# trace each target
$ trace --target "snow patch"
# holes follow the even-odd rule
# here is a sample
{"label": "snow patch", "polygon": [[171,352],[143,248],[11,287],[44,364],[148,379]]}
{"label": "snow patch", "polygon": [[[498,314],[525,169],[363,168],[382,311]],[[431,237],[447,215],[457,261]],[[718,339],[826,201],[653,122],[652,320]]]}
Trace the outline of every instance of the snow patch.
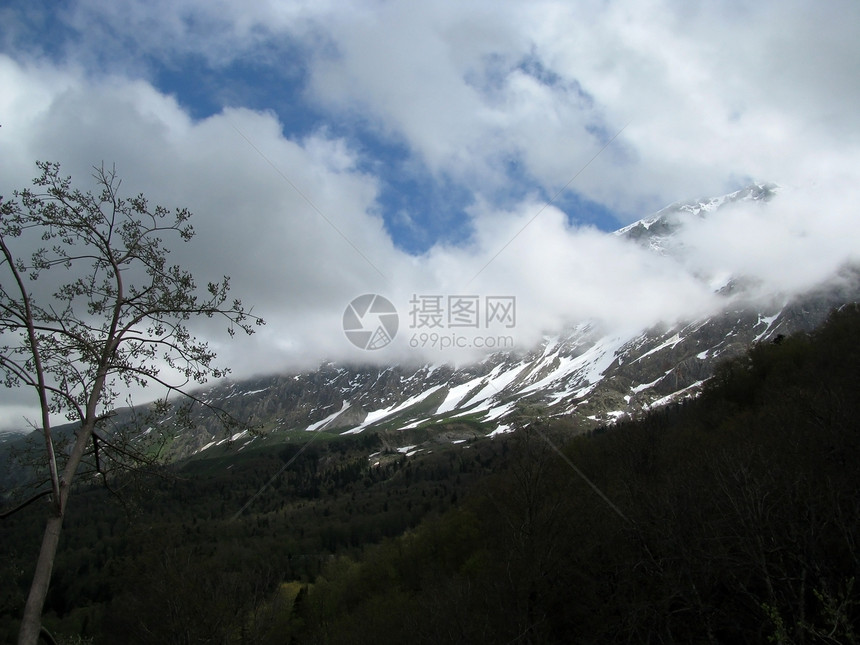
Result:
{"label": "snow patch", "polygon": [[760,341],[763,338],[767,337],[774,322],[778,319],[782,312],[780,311],[772,316],[766,317],[759,315],[759,319],[755,326],[758,326],[765,323],[765,329],[755,338],[753,342],[756,343]]}
{"label": "snow patch", "polygon": [[653,354],[654,354],[668,347],[673,348],[685,339],[679,335],[681,334],[676,333],[670,338],[665,341],[658,346],[650,350],[638,358],[633,362],[638,362]]}
{"label": "snow patch", "polygon": [[312,424],[307,427],[305,431],[316,431],[323,428],[350,407],[350,402],[344,401],[340,409],[334,412],[323,419]]}
{"label": "snow patch", "polygon": [[507,425],[501,425],[497,427],[497,429],[491,432],[486,436],[493,437],[514,432],[514,430],[511,426],[506,424]]}
{"label": "snow patch", "polygon": [[215,440],[214,440],[199,448],[196,452],[195,450],[195,454],[202,452],[206,450],[210,447],[211,447],[217,443]]}

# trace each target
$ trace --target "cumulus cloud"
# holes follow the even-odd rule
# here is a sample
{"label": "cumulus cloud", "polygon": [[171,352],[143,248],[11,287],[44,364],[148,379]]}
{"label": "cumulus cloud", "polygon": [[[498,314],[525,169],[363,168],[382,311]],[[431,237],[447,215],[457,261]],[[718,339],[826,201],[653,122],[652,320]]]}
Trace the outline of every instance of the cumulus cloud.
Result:
{"label": "cumulus cloud", "polygon": [[[671,0],[602,2],[336,3],[124,2],[78,0],[53,17],[61,27],[81,34],[49,45],[34,38],[33,23],[11,17],[0,60],[0,194],[28,184],[36,159],[58,160],[80,183],[95,163],[115,164],[127,193],[144,192],[159,204],[190,207],[198,235],[177,257],[203,279],[232,275],[234,292],[270,322],[256,336],[227,343],[205,325],[200,327],[237,375],[313,367],[323,359],[394,361],[438,358],[409,348],[408,303],[417,295],[492,295],[517,297],[516,342],[527,345],[567,324],[593,318],[619,330],[707,312],[715,306],[709,279],[740,273],[758,278],[765,289],[789,293],[812,285],[857,256],[860,152],[860,82],[852,67],[860,53],[852,29],[860,9],[846,0],[814,8],[802,1],[695,5]],[[681,257],[661,257],[579,222],[546,200],[563,187],[629,222],[675,200],[726,193],[754,179],[779,183],[780,195],[766,207],[738,205],[685,228]],[[418,256],[404,252],[386,224],[382,193],[387,171],[367,137],[405,149],[403,164],[469,194],[464,238],[437,243]],[[290,90],[269,106],[244,105],[240,90],[218,87],[212,95],[232,98],[204,116],[160,85],[158,69],[180,70],[191,59],[217,71],[248,61]],[[363,293],[386,294],[401,312],[401,334],[386,352],[368,353],[348,344],[340,320],[348,301]],[[301,105],[314,116],[303,129],[285,120],[284,104]],[[422,222],[406,209],[392,216],[419,228]]]}

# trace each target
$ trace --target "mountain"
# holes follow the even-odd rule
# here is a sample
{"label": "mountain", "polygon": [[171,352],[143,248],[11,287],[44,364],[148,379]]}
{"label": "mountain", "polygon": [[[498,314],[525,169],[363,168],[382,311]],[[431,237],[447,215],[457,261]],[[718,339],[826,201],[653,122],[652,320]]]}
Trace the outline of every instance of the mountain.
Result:
{"label": "mountain", "polygon": [[[347,366],[328,363],[313,371],[218,385],[201,394],[204,400],[263,427],[263,435],[241,433],[229,438],[240,448],[294,431],[346,434],[380,431],[390,452],[412,454],[434,450],[434,445],[460,443],[513,430],[518,421],[536,414],[568,418],[571,427],[582,431],[696,395],[721,361],[740,355],[754,343],[776,341],[795,332],[809,331],[821,324],[832,309],[860,299],[860,269],[847,269],[826,283],[792,298],[774,293],[768,302],[748,297],[749,281],[740,275],[720,284],[718,292],[725,304],[717,314],[668,326],[660,326],[619,335],[587,320],[543,341],[529,352],[495,352],[479,362],[458,369],[448,365]],[[693,218],[713,217],[724,207],[746,201],[767,203],[780,191],[774,184],[757,184],[718,198],[675,203],[614,233],[657,254],[679,252],[678,233]],[[198,433],[177,436],[172,447],[176,457],[198,454],[232,442],[202,421]]]}
{"label": "mountain", "polygon": [[[749,281],[742,275],[720,283],[717,291],[725,306],[717,313],[703,318],[619,334],[588,320],[548,337],[528,352],[497,352],[472,365],[456,368],[449,365],[397,365],[389,367],[325,364],[312,371],[222,383],[197,394],[202,401],[254,424],[261,432],[240,431],[228,437],[210,413],[199,407],[193,428],[170,435],[168,453],[173,460],[220,450],[288,441],[297,432],[336,434],[379,432],[388,455],[414,454],[511,431],[521,422],[536,415],[564,418],[574,431],[583,431],[696,395],[721,361],[740,355],[756,342],[776,342],[783,336],[816,328],[835,307],[860,300],[860,268],[847,268],[826,283],[792,298],[775,293],[767,302],[749,297]],[[714,217],[726,206],[746,201],[766,204],[780,191],[773,184],[756,184],[722,197],[674,204],[613,234],[658,254],[679,253],[678,232],[694,218]]]}
{"label": "mountain", "polygon": [[779,192],[779,187],[773,183],[751,184],[745,188],[720,197],[672,203],[652,216],[642,219],[616,231],[615,235],[635,241],[661,254],[670,253],[674,246],[675,235],[693,216],[702,219],[726,206],[743,202],[769,202]]}
{"label": "mountain", "polygon": [[[742,354],[752,343],[772,341],[799,331],[809,331],[818,326],[835,306],[860,299],[860,274],[851,273],[840,286],[825,286],[793,299],[766,307],[732,306],[715,316],[663,328],[652,328],[629,336],[609,335],[587,322],[559,336],[545,339],[539,347],[525,354],[497,353],[476,364],[457,369],[443,365],[374,367],[323,365],[316,371],[287,376],[275,376],[214,387],[204,394],[205,401],[262,425],[270,432],[297,430],[349,433],[384,431],[394,447],[410,452],[429,449],[433,442],[459,442],[512,430],[515,418],[526,411],[548,415],[568,415],[577,427],[587,429],[695,395],[720,361]],[[201,436],[184,436],[178,454],[185,455],[224,444],[228,439],[204,432]],[[260,439],[249,434],[231,437],[244,446]]]}

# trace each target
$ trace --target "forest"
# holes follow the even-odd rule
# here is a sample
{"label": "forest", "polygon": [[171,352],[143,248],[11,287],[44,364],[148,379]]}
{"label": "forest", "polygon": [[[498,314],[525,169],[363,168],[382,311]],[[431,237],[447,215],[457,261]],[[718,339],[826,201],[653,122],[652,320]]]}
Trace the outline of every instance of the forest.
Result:
{"label": "forest", "polygon": [[[860,641],[860,594],[858,590],[860,523],[860,308],[853,305],[836,310],[818,331],[756,344],[745,356],[723,363],[698,398],[583,434],[563,418],[542,418],[524,410],[517,432],[410,457],[384,451],[378,435],[324,436],[312,442],[193,460],[118,482],[113,491],[83,483],[70,505],[43,620],[59,643],[730,643],[854,643]],[[0,521],[0,641],[13,641],[38,544],[42,516],[38,502]]]}

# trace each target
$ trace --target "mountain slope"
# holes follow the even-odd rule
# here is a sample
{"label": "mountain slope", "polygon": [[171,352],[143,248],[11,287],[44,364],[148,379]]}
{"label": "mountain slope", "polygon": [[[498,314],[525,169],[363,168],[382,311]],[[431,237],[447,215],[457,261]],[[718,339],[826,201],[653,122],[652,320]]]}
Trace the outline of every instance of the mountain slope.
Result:
{"label": "mountain slope", "polygon": [[[420,428],[446,428],[460,419],[479,423],[487,434],[508,430],[517,411],[525,405],[536,406],[543,414],[572,416],[583,427],[606,423],[695,394],[720,361],[741,354],[752,344],[815,328],[835,306],[860,299],[860,276],[852,273],[841,286],[826,286],[792,300],[767,307],[729,307],[717,316],[664,328],[652,328],[630,336],[606,335],[597,327],[586,323],[560,336],[545,339],[541,346],[526,354],[501,353],[488,356],[484,361],[459,370],[448,366],[347,367],[328,364],[313,372],[288,376],[278,376],[213,388],[206,393],[207,401],[265,425],[271,431],[301,430],[352,433],[374,430],[402,431],[405,445],[410,441],[408,431]],[[213,436],[188,449],[192,451],[218,440]],[[463,435],[454,433],[453,440],[474,436],[474,425]]]}
{"label": "mountain slope", "polygon": [[[720,361],[742,354],[753,343],[771,341],[799,331],[810,331],[822,323],[831,309],[860,299],[860,271],[848,268],[826,283],[792,298],[779,294],[753,300],[746,276],[733,276],[719,284],[718,294],[725,304],[718,313],[703,318],[621,334],[603,329],[598,323],[587,321],[547,338],[529,352],[498,352],[477,363],[457,369],[447,365],[373,367],[325,364],[313,372],[273,377],[215,387],[204,394],[207,401],[244,418],[250,418],[272,433],[300,430],[339,433],[383,431],[394,448],[408,448],[410,452],[432,449],[433,442],[457,442],[511,430],[519,417],[535,414],[567,416],[574,426],[584,429],[607,423],[696,394]],[[676,203],[614,234],[662,255],[684,252],[678,234],[690,221],[717,216],[722,208],[748,202],[766,205],[780,190],[772,184],[756,184],[719,198]],[[224,444],[226,439],[203,432],[200,437],[184,437],[176,452],[185,455]],[[249,435],[237,438],[243,446],[259,439]]]}
{"label": "mountain slope", "polygon": [[[217,385],[199,394],[201,399],[263,429],[261,435],[243,431],[227,438],[209,413],[199,410],[194,431],[183,430],[170,438],[169,455],[173,460],[230,446],[240,449],[255,443],[284,441],[289,432],[347,433],[382,432],[388,449],[411,453],[432,450],[435,443],[457,443],[512,430],[521,418],[537,414],[568,417],[571,426],[583,430],[630,416],[696,394],[720,361],[739,355],[754,343],[771,341],[783,336],[817,327],[834,307],[860,300],[860,270],[848,268],[823,285],[791,298],[776,293],[766,300],[752,298],[746,276],[734,276],[719,284],[718,294],[724,304],[716,314],[671,325],[618,333],[589,320],[547,337],[531,351],[494,353],[475,363],[458,369],[448,365],[398,365],[389,367],[324,364],[315,370],[298,374],[278,375]],[[719,215],[720,210],[746,201],[766,205],[780,190],[771,184],[757,184],[722,197],[674,204],[613,234],[663,256],[684,252],[679,234],[689,222]]]}

